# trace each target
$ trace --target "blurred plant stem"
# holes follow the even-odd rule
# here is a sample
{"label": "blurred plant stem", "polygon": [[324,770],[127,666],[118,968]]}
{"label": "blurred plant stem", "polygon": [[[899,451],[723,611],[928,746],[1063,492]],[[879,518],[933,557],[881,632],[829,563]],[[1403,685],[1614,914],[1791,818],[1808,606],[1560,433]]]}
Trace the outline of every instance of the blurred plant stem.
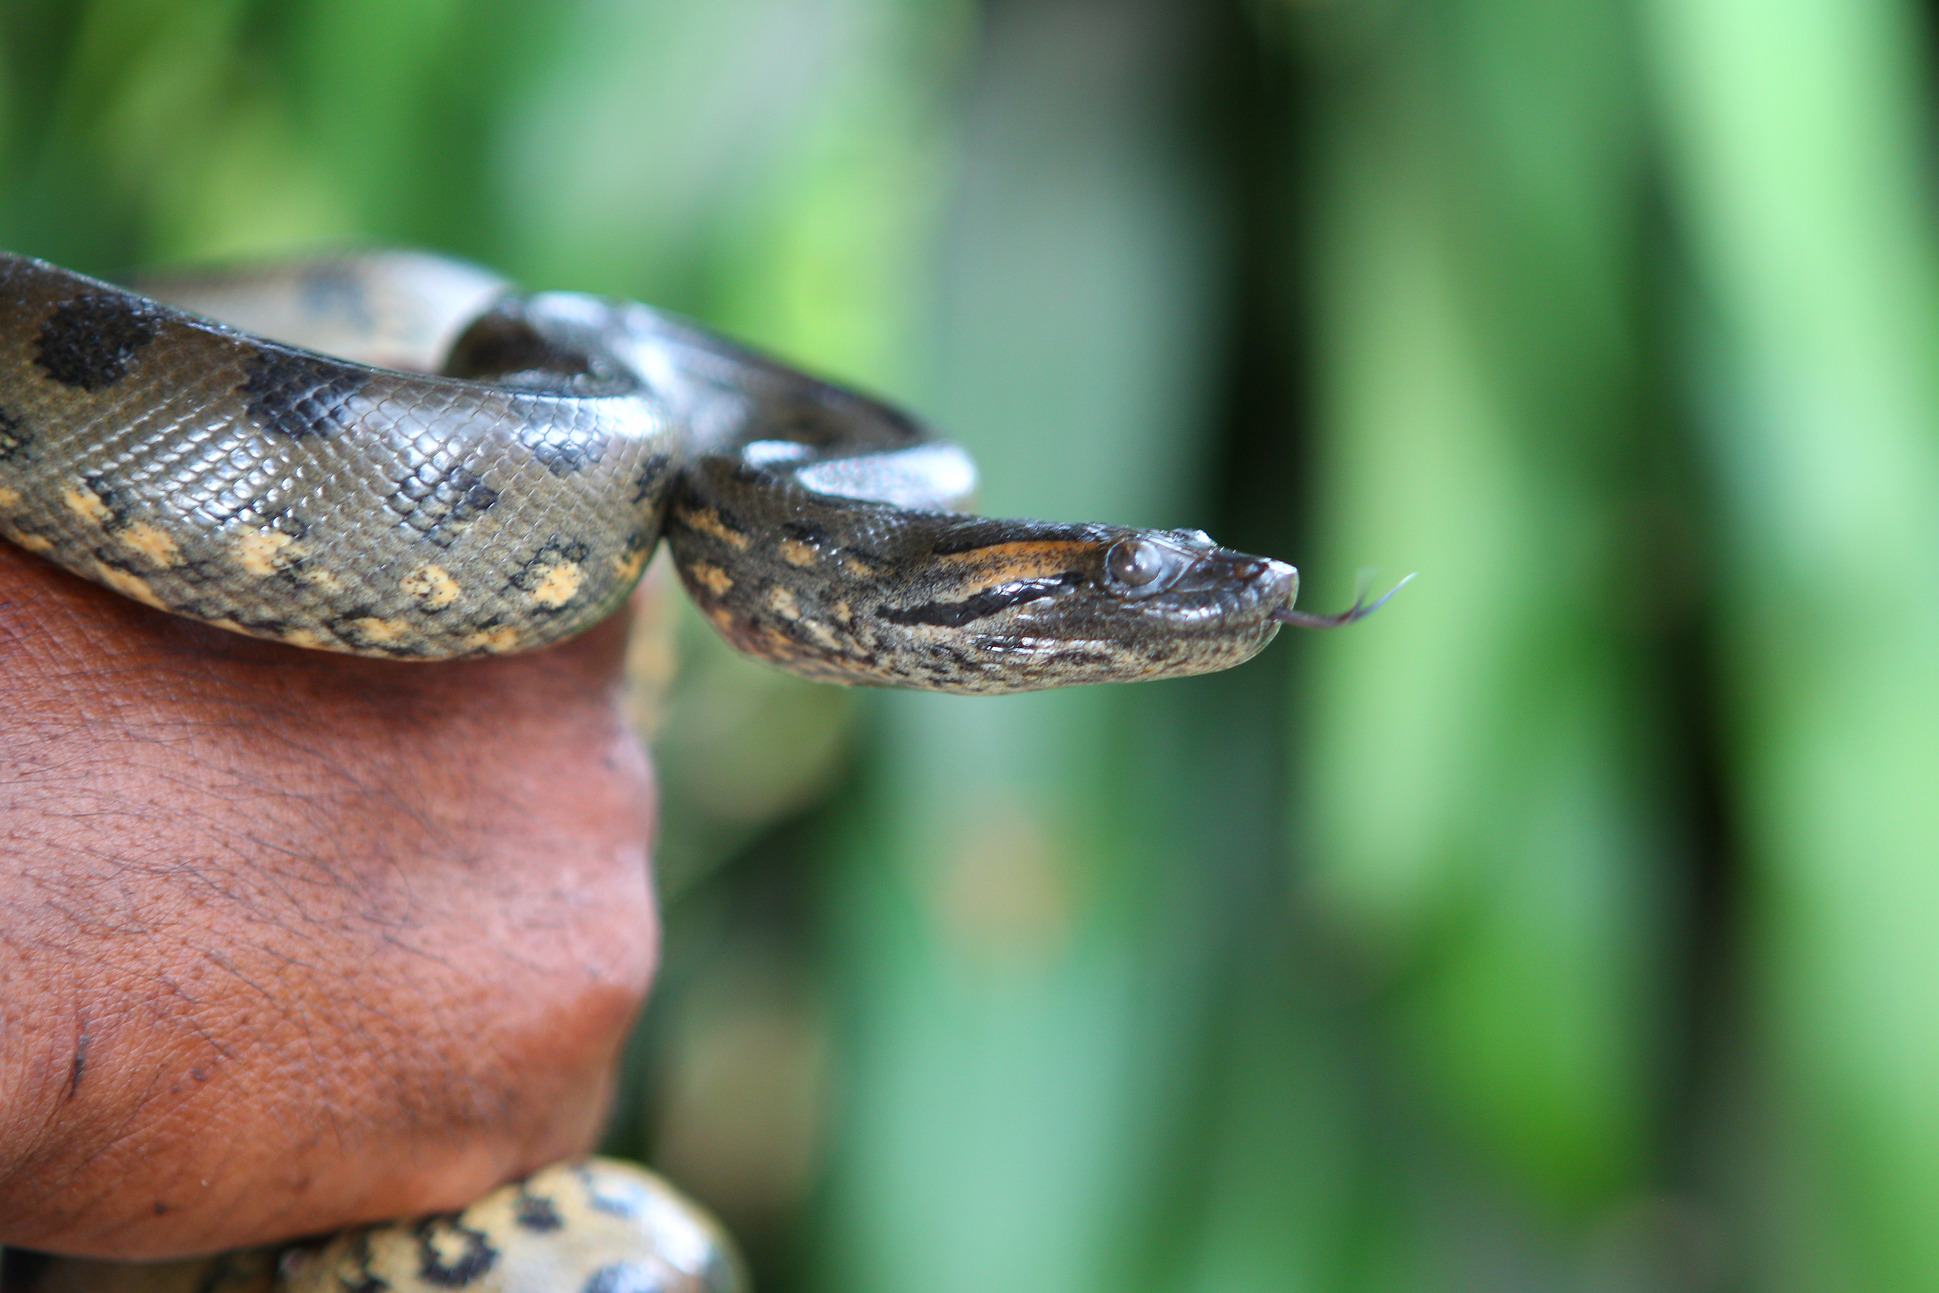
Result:
{"label": "blurred plant stem", "polygon": [[1764,1287],[1806,1290],[1909,1290],[1939,1288],[1939,1013],[1933,1008],[1939,965],[1939,599],[1932,594],[1939,535],[1939,261],[1935,255],[1929,14],[1893,0],[1809,0],[1777,7],[1731,0],[1652,0],[1646,8],[1694,285],[1687,341],[1720,518],[1733,789],[1753,870],[1755,1031],[1765,1117],[1750,1124]]}
{"label": "blurred plant stem", "polygon": [[[1550,1224],[1584,1238],[1650,1179],[1660,1111],[1653,1077],[1666,1047],[1664,952],[1679,933],[1676,870],[1684,858],[1646,634],[1658,555],[1640,528],[1651,490],[1638,395],[1643,136],[1635,73],[1620,4],[1457,0],[1397,10],[1391,23],[1314,64],[1325,76],[1312,242],[1319,343],[1318,571],[1422,570],[1401,611],[1312,645],[1297,704],[1298,836],[1310,852],[1309,896],[1348,934],[1385,990],[1379,1016],[1390,1049],[1380,1066],[1398,1116],[1428,1132],[1441,1200],[1512,1242],[1490,1260],[1542,1269]],[[1429,1288],[1476,1260],[1423,1217],[1408,1228],[1438,1251],[1420,1277]],[[1484,1267],[1453,1279],[1456,1286],[1485,1286]],[[1318,587],[1344,601],[1339,575]]]}

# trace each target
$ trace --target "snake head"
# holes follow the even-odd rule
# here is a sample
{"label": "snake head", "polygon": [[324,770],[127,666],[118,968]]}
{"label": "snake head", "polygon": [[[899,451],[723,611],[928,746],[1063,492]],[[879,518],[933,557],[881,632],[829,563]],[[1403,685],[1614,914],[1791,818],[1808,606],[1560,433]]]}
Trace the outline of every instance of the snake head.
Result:
{"label": "snake head", "polygon": [[1214,671],[1240,663],[1262,649],[1280,628],[1274,612],[1289,609],[1298,589],[1298,571],[1286,563],[1221,548],[1200,531],[1161,531],[962,518],[932,540],[923,569],[904,581],[908,593],[883,599],[877,614],[944,657],[979,662],[957,690],[1008,691],[1077,683],[1144,680]]}

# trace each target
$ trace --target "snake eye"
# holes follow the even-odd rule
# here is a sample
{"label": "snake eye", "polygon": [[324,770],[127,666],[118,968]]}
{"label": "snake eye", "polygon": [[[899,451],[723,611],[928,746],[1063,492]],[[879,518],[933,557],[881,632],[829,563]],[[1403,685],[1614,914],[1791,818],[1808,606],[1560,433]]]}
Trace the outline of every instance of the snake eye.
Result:
{"label": "snake eye", "polygon": [[1151,584],[1164,574],[1171,563],[1162,549],[1147,540],[1134,538],[1122,541],[1112,547],[1105,557],[1106,571],[1112,580],[1127,587],[1141,588]]}

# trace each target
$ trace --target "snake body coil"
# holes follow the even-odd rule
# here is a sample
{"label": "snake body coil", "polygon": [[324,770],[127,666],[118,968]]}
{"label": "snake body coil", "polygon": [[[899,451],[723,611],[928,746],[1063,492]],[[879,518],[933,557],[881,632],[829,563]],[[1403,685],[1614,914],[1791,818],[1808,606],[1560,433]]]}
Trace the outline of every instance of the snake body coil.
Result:
{"label": "snake body coil", "polygon": [[655,1175],[622,1161],[591,1158],[553,1165],[518,1183],[498,1188],[456,1214],[349,1230],[319,1242],[162,1263],[137,1263],[55,1258],[31,1281],[27,1293],[745,1293],[746,1279],[732,1244],[711,1219]]}
{"label": "snake body coil", "polygon": [[969,459],[888,406],[808,377],[646,307],[569,294],[518,295],[483,270],[419,253],[372,253],[220,275],[153,280],[138,294],[20,256],[0,253],[0,534],[86,577],[159,608],[242,633],[308,647],[413,661],[524,651],[575,635],[618,607],[665,536],[687,590],[738,649],[805,676],[841,682],[985,693],[1194,673],[1228,667],[1259,651],[1290,612],[1298,577],[1290,565],[1218,549],[1204,534],[985,519],[956,512],[975,484]]}

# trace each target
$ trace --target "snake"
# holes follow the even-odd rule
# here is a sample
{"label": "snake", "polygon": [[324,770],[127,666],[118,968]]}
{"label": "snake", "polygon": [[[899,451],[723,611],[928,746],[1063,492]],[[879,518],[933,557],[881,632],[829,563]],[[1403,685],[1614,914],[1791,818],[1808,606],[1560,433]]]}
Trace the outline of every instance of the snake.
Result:
{"label": "snake", "polygon": [[0,255],[0,537],[160,611],[300,647],[418,662],[538,649],[583,631],[621,606],[663,538],[687,593],[734,649],[817,681],[987,694],[1196,674],[1234,666],[1261,651],[1282,625],[1342,622],[1294,610],[1299,572],[1291,564],[1222,549],[1202,532],[985,518],[961,510],[977,484],[971,458],[890,405],[799,372],[678,318],[636,304],[565,292],[518,293],[492,273],[426,253],[369,253],[254,269],[156,278],[131,291],[13,253]]}
{"label": "snake", "polygon": [[[981,694],[1181,676],[1228,668],[1257,655],[1284,624],[1328,628],[1367,615],[1379,602],[1325,617],[1296,610],[1297,568],[1220,547],[1201,531],[987,518],[965,511],[978,479],[971,457],[892,405],[806,374],[681,318],[634,303],[569,292],[525,292],[480,266],[425,252],[372,250],[220,270],[157,275],[120,287],[23,255],[0,252],[0,538],[158,611],[301,648],[420,663],[536,650],[579,634],[622,606],[663,539],[682,584],[711,625],[739,652],[815,681]],[[730,1245],[697,1209],[641,1169],[597,1158],[562,1165],[487,1196],[459,1215],[361,1230],[315,1245],[160,1268],[59,1261],[39,1281],[44,1290],[332,1293],[384,1289],[402,1293],[727,1293],[742,1286]]]}

